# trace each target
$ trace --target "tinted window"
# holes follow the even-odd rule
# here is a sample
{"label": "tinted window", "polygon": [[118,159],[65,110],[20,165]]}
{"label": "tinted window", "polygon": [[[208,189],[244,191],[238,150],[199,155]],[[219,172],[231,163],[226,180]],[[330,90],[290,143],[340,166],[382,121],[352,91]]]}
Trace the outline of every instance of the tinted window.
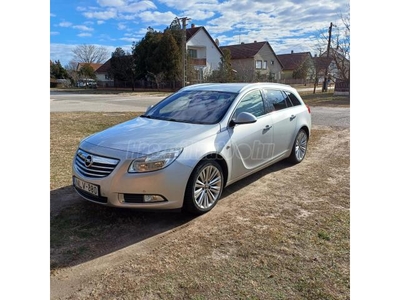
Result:
{"label": "tinted window", "polygon": [[265,112],[263,100],[261,93],[259,90],[254,91],[250,92],[244,96],[236,109],[236,110],[233,117],[234,118],[239,114],[242,112],[247,112],[252,114],[257,117],[261,116],[266,113]]}
{"label": "tinted window", "polygon": [[280,110],[286,108],[287,108],[287,106],[284,94],[279,90],[265,90],[266,100],[269,106],[273,105],[274,110]]}
{"label": "tinted window", "polygon": [[287,93],[289,99],[293,106],[301,105],[301,103],[299,99],[293,94],[289,92],[286,92],[286,95]]}

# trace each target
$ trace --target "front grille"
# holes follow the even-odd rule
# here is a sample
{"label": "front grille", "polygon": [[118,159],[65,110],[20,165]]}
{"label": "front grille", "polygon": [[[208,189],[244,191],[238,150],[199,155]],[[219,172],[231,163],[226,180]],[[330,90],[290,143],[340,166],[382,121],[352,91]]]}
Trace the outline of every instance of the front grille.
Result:
{"label": "front grille", "polygon": [[89,153],[80,149],[76,152],[75,161],[75,165],[77,170],[83,175],[87,177],[98,178],[102,178],[108,176],[115,168],[119,161],[118,159],[114,159],[100,156]]}

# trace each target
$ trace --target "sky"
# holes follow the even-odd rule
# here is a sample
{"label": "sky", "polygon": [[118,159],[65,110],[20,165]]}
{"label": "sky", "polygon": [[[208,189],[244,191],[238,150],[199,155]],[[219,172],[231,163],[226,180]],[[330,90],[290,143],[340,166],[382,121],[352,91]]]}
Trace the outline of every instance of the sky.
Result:
{"label": "sky", "polygon": [[118,47],[130,52],[133,42],[139,42],[144,36],[149,26],[159,31],[163,31],[175,18],[189,17],[188,28],[192,25],[205,27],[213,39],[218,39],[221,46],[258,41],[268,41],[277,55],[293,52],[309,52],[313,55],[317,53],[319,44],[316,39],[322,31],[327,35],[330,23],[337,24],[337,30],[342,25],[341,16],[349,14],[350,6],[349,0],[339,0],[333,1],[323,0],[211,0],[71,0],[50,0],[50,59],[54,61],[59,60],[64,67],[73,59],[73,49],[82,44],[93,45],[106,48],[110,54]]}

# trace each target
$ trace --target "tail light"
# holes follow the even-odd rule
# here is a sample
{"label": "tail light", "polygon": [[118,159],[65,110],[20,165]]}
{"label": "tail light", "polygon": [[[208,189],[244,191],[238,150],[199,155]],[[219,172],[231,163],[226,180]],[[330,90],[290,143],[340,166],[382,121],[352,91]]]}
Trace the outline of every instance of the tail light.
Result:
{"label": "tail light", "polygon": [[307,108],[309,113],[311,114],[311,111],[309,106],[307,104],[306,106]]}

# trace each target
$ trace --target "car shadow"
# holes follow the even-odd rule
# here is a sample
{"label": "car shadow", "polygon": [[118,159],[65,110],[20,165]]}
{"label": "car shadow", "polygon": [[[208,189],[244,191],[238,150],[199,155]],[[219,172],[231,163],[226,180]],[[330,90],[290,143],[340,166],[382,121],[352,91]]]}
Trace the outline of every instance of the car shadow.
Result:
{"label": "car shadow", "polygon": [[261,178],[269,174],[288,168],[293,167],[293,163],[292,163],[285,159],[259,171],[247,177],[240,180],[225,188],[225,189],[220,200],[221,202],[225,198],[246,187],[257,181]]}
{"label": "car shadow", "polygon": [[72,186],[68,186],[50,192],[50,269],[53,270],[58,268],[74,266],[97,258],[106,255],[167,231],[181,226],[195,218],[196,216],[168,211],[139,211],[127,209],[107,207],[87,201],[77,195]]}
{"label": "car shadow", "polygon": [[[50,269],[55,270],[59,268],[74,266],[114,252],[149,238],[184,225],[195,219],[196,216],[178,211],[141,211],[103,206],[83,199],[77,194],[72,186],[67,186],[50,192]],[[224,190],[221,200],[222,201],[230,195],[269,174],[293,166],[289,162],[281,161],[231,185]]]}

